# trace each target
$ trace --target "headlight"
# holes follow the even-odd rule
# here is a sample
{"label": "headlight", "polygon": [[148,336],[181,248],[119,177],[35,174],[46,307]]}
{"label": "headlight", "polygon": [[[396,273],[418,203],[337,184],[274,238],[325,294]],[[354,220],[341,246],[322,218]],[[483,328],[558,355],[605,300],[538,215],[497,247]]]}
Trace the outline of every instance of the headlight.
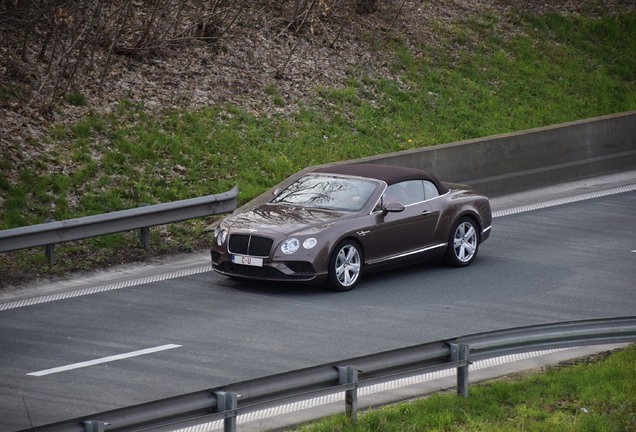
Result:
{"label": "headlight", "polygon": [[216,231],[215,229],[215,237],[217,245],[220,246],[224,243],[227,237],[227,231],[223,229],[218,230],[218,227]]}
{"label": "headlight", "polygon": [[317,240],[314,238],[307,238],[303,243],[303,247],[306,249],[310,249],[316,246],[317,244]]}
{"label": "headlight", "polygon": [[281,244],[281,251],[286,254],[292,254],[298,250],[300,246],[300,243],[298,239],[294,238],[290,238],[286,240]]}

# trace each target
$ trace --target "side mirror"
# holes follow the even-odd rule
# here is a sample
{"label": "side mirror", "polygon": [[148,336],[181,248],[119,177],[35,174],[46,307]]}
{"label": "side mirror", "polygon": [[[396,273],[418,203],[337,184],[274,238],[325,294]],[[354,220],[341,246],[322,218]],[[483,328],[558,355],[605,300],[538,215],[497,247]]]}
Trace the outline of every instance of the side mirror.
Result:
{"label": "side mirror", "polygon": [[383,212],[384,214],[389,213],[396,213],[404,211],[405,208],[403,204],[398,202],[391,202],[386,204],[385,204],[383,208]]}
{"label": "side mirror", "polygon": [[272,196],[277,196],[281,191],[281,189],[279,188],[275,188],[277,189],[274,189],[272,193],[274,195]]}

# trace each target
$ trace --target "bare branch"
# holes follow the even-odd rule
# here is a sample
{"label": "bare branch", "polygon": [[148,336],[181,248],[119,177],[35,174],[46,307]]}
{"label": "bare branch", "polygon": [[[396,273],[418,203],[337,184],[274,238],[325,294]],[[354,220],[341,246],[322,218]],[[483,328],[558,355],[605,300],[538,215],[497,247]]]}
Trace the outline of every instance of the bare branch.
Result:
{"label": "bare branch", "polygon": [[275,78],[280,79],[282,79],[284,75],[284,72],[290,60],[299,44],[300,44],[301,40],[299,37],[296,43],[293,47],[288,56],[283,66],[280,70],[276,72],[275,77]]}
{"label": "bare branch", "polygon": [[[98,87],[98,94],[101,94],[104,82],[105,76],[109,68],[112,58],[113,51],[118,41],[123,28],[126,17],[126,13],[120,13],[119,20],[119,24],[114,38],[111,44],[105,66],[100,77],[100,81]],[[125,9],[127,12],[130,6],[130,1],[126,0],[125,3],[126,7]],[[123,8],[119,10],[123,12]]]}
{"label": "bare branch", "polygon": [[402,8],[403,8],[406,1],[407,0],[403,0],[402,5],[401,3],[400,7],[396,13],[396,14],[388,30],[391,31],[396,22],[398,17],[401,12]]}

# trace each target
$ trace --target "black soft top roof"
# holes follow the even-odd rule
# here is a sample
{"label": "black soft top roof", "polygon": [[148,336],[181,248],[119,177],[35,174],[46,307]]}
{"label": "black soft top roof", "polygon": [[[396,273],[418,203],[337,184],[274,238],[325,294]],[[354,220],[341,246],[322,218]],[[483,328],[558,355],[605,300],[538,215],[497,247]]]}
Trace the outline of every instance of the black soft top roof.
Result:
{"label": "black soft top roof", "polygon": [[428,180],[435,184],[440,194],[448,193],[449,189],[431,173],[413,168],[386,165],[366,164],[350,164],[346,165],[337,165],[315,170],[316,173],[329,173],[345,175],[350,175],[375,179],[384,181],[389,185],[410,180]]}

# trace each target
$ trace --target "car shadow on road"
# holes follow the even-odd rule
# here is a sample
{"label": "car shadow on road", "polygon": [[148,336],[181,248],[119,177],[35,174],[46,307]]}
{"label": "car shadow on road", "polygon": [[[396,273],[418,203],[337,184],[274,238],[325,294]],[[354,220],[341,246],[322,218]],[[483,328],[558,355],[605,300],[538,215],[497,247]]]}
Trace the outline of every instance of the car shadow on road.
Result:
{"label": "car shadow on road", "polygon": [[245,293],[276,296],[286,297],[295,296],[323,296],[337,294],[321,286],[294,283],[292,282],[272,282],[251,280],[234,278],[228,279],[222,284],[228,288]]}
{"label": "car shadow on road", "polygon": [[412,278],[423,277],[423,273],[449,270],[450,268],[437,259],[425,262],[374,273],[363,274],[361,282],[351,291],[343,292],[337,292],[330,290],[325,286],[295,283],[291,282],[272,282],[235,278],[228,278],[222,283],[224,287],[245,293],[274,296],[287,297],[298,296],[302,297],[311,296],[319,297],[332,296],[345,296],[362,293],[366,289],[380,288],[388,284],[392,284],[401,277]]}

